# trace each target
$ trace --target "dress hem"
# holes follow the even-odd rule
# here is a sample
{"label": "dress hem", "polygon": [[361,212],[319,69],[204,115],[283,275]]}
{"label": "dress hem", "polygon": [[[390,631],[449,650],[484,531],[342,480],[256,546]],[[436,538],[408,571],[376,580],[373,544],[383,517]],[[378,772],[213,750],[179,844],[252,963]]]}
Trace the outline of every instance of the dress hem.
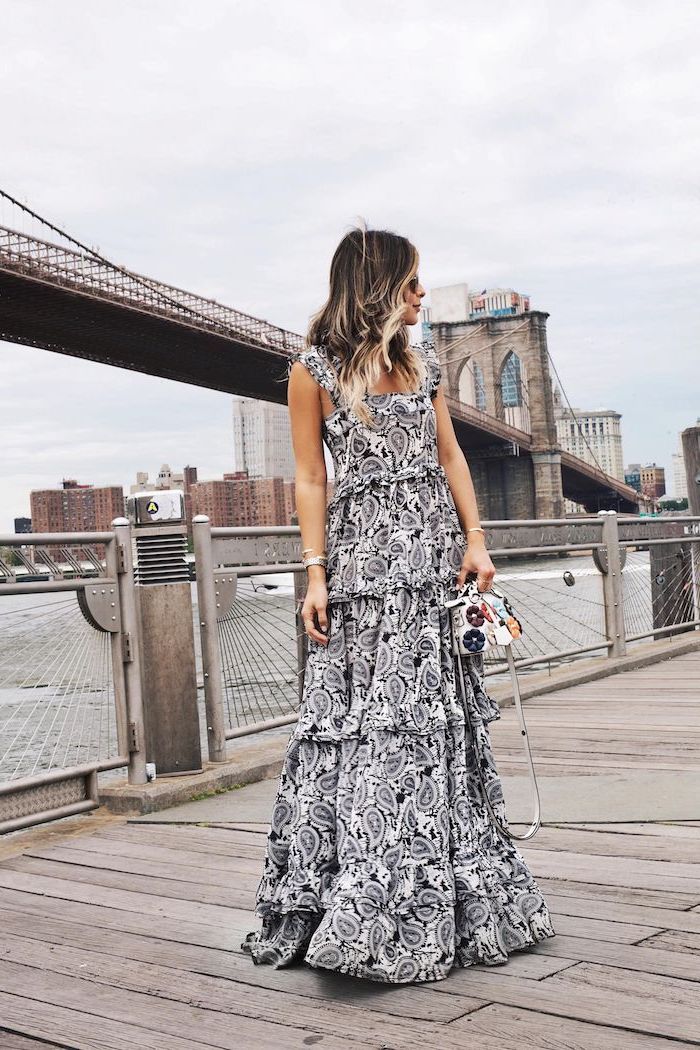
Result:
{"label": "dress hem", "polygon": [[[463,946],[456,947],[454,960],[447,970],[435,968],[420,975],[416,975],[405,981],[397,980],[387,980],[377,974],[365,972],[363,968],[342,963],[335,966],[327,966],[320,962],[307,958],[308,949],[296,957],[279,964],[275,968],[287,968],[295,964],[305,965],[317,970],[333,973],[341,973],[347,976],[364,979],[383,984],[408,984],[429,983],[446,979],[456,970],[478,965],[497,967],[506,965],[516,953],[530,950],[539,944],[558,935],[550,919],[549,928],[537,934],[530,930],[524,943],[509,949],[505,949],[503,955],[496,958],[490,957],[483,954],[472,959],[459,959],[458,953],[464,950]],[[257,959],[251,943],[257,935],[252,931],[245,940],[241,942],[240,949],[251,955],[254,965],[270,965],[263,959]],[[303,910],[305,914],[322,916],[323,912],[310,909]]]}

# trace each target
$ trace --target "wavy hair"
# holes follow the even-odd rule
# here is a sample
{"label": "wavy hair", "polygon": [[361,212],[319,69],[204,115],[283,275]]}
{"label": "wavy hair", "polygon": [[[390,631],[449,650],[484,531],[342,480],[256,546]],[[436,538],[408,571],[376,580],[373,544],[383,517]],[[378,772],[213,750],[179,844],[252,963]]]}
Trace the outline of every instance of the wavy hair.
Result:
{"label": "wavy hair", "polygon": [[382,375],[381,364],[403,381],[404,389],[416,391],[426,378],[427,370],[422,356],[410,347],[407,327],[403,320],[407,304],[404,294],[417,274],[419,258],[417,250],[407,238],[386,230],[370,230],[364,224],[351,229],[340,241],[331,261],[329,295],[327,301],[311,318],[306,338],[306,347],[324,347],[329,364],[334,370],[333,354],[340,364],[335,370],[341,399],[347,408],[368,425],[373,425],[373,419],[363,398]]}

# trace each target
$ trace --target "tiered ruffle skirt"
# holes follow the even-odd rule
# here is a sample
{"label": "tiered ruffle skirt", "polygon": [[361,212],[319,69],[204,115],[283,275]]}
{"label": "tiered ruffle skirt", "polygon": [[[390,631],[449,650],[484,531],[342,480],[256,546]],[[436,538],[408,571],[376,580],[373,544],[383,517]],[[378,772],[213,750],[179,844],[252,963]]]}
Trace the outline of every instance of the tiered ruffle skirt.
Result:
{"label": "tiered ruffle skirt", "polygon": [[[410,586],[393,583],[383,594],[362,593],[329,601],[329,643],[310,640],[300,717],[290,738],[273,809],[262,878],[256,895],[256,911],[263,924],[243,942],[255,962],[282,967],[297,962],[384,982],[399,983],[445,979],[453,965],[502,964],[508,955],[555,934],[545,898],[515,845],[498,834],[485,805],[476,768],[480,765],[492,806],[507,827],[503,795],[490,744],[488,724],[501,714],[484,689],[483,655],[463,658],[468,697],[458,695],[444,582],[436,579]],[[465,701],[474,737],[465,718]]]}

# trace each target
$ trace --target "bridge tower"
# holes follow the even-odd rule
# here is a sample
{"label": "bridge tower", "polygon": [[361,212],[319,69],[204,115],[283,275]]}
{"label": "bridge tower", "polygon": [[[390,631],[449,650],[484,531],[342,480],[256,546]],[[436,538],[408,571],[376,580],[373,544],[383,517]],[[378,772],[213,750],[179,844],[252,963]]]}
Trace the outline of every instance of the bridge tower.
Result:
{"label": "bridge tower", "polygon": [[548,314],[539,310],[510,316],[488,316],[476,320],[432,322],[431,330],[441,364],[445,394],[499,419],[527,435],[526,448],[503,441],[481,447],[463,448],[473,477],[482,518],[499,519],[565,517],[560,450],[557,439],[553,393],[548,360],[546,326]]}

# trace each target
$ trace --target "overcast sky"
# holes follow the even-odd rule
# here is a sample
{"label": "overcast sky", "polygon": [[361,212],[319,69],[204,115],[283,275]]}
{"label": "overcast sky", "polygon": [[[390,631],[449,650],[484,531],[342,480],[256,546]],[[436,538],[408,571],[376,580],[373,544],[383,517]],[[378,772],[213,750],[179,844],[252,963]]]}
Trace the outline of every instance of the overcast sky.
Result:
{"label": "overcast sky", "polygon": [[[698,314],[700,6],[696,1],[516,2],[337,0],[227,0],[142,0],[115,5],[62,1],[0,0],[0,127],[2,146],[0,185],[116,262],[300,332],[326,296],[329,261],[340,238],[358,219],[408,235],[419,249],[426,288],[464,281],[475,287],[511,286],[530,295],[533,308],[548,311],[549,347],[572,404],[621,411],[624,461],[653,461],[666,467],[668,491],[678,432],[700,417]],[[0,530],[12,531],[12,518],[29,512],[29,489],[57,486],[63,476],[128,488],[138,470],[195,463],[205,479],[232,467],[231,397],[24,347],[2,344]],[[2,207],[0,224],[17,218]]]}

